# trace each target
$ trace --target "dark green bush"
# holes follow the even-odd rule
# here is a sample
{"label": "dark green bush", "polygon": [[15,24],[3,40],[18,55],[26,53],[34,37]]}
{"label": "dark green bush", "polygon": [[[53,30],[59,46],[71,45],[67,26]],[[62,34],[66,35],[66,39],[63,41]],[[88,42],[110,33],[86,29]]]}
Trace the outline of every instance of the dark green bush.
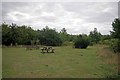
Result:
{"label": "dark green bush", "polygon": [[115,53],[118,52],[120,52],[120,40],[118,39],[111,39],[111,41],[109,42],[111,42],[110,46]]}
{"label": "dark green bush", "polygon": [[84,37],[78,37],[75,41],[74,45],[76,49],[77,48],[86,49],[88,46],[90,42],[89,42],[88,38]]}

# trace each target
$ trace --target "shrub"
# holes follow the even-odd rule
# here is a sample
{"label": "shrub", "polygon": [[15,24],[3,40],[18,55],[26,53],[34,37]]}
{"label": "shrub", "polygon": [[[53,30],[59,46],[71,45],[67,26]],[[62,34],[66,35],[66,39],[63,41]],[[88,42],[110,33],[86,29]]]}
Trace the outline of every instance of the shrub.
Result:
{"label": "shrub", "polygon": [[89,40],[85,37],[78,37],[75,41],[74,45],[76,49],[77,48],[86,49],[87,48],[89,44]]}
{"label": "shrub", "polygon": [[89,45],[92,46],[96,43],[93,42],[90,42]]}
{"label": "shrub", "polygon": [[108,40],[103,40],[99,42],[99,44],[110,45],[111,44],[110,39]]}
{"label": "shrub", "polygon": [[111,43],[110,46],[115,53],[118,52],[120,52],[120,40],[118,39],[111,39]]}
{"label": "shrub", "polygon": [[65,43],[64,41],[62,45],[65,46],[73,46],[73,42],[67,41],[65,41]]}

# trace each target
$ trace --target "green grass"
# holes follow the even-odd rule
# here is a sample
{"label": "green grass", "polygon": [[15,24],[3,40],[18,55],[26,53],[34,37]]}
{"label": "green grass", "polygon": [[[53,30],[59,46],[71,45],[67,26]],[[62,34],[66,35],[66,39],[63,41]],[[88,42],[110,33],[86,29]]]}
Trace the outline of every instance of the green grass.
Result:
{"label": "green grass", "polygon": [[[98,46],[95,46],[89,47],[86,49],[76,49],[68,46],[64,47],[55,47],[55,53],[43,54],[42,54],[40,50],[28,50],[27,52],[25,48],[3,48],[2,52],[3,58],[3,75],[2,73],[3,78],[24,78],[41,78],[45,77],[50,78],[87,78],[103,78],[107,76],[109,76],[109,74],[106,75],[106,73],[112,72],[116,72],[109,68],[107,71],[106,68],[112,65],[109,64],[105,65],[98,54],[99,51],[103,49]],[[111,66],[115,66],[117,65],[113,65]],[[112,74],[116,74],[118,73],[114,73]],[[102,57],[102,58],[106,59],[103,57]]]}

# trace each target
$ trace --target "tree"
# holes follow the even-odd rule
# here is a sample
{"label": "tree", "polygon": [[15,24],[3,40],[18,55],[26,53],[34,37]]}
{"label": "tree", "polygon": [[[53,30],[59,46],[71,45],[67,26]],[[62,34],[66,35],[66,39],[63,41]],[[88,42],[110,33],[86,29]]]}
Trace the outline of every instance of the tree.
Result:
{"label": "tree", "polygon": [[90,32],[89,36],[90,38],[90,42],[94,43],[98,43],[101,39],[101,33],[98,32],[96,27],[95,29],[94,27],[94,30]]}
{"label": "tree", "polygon": [[12,45],[10,44],[16,45],[16,43],[19,45],[31,45],[32,43],[35,44],[38,39],[38,33],[35,29],[34,31],[30,26],[24,26],[26,25],[19,26],[15,24],[7,25],[9,24],[4,23],[0,26],[2,26],[2,44],[5,45]]}
{"label": "tree", "polygon": [[8,45],[12,44],[11,43],[10,30],[9,25],[6,24],[6,22],[5,24],[4,22],[1,26],[2,26],[2,44]]}
{"label": "tree", "polygon": [[2,25],[0,25],[0,46],[2,43]]}
{"label": "tree", "polygon": [[19,32],[17,39],[17,43],[19,44],[32,45],[30,44],[34,45],[34,44],[37,40],[38,39],[37,36],[37,31],[33,30],[30,26],[28,27],[24,25],[21,26],[20,25],[17,29],[18,34]]}
{"label": "tree", "polygon": [[114,21],[113,23],[112,21],[112,25],[113,31],[111,31],[111,35],[115,38],[120,39],[120,19],[117,19],[117,17]]}
{"label": "tree", "polygon": [[64,28],[62,28],[59,34],[60,34],[60,38],[61,38],[63,42],[69,42],[73,40],[73,36],[67,33],[67,30]]}
{"label": "tree", "polygon": [[112,25],[113,31],[110,31],[113,38],[116,38],[112,41],[111,46],[115,53],[116,52],[120,52],[120,19],[117,18],[113,20],[115,21],[112,22]]}
{"label": "tree", "polygon": [[43,29],[39,31],[39,40],[41,44],[41,45],[54,46],[60,46],[62,43],[62,41],[58,33],[59,32],[57,32],[53,29],[51,29],[48,27],[44,28]]}
{"label": "tree", "polygon": [[101,35],[101,39],[104,40],[110,40],[111,38],[111,36],[109,35]]}
{"label": "tree", "polygon": [[66,34],[67,34],[67,32],[65,28],[64,27],[61,31],[61,33]]}
{"label": "tree", "polygon": [[13,23],[11,23],[13,24],[8,27],[10,27],[10,31],[11,43],[13,45],[15,45],[17,41],[16,39],[18,35],[17,31],[16,28],[17,30],[17,25]]}

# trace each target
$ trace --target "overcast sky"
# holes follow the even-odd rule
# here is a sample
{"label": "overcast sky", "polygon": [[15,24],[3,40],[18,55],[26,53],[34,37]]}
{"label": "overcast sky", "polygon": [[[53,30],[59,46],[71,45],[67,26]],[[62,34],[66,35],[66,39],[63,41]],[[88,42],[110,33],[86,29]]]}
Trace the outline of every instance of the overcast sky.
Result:
{"label": "overcast sky", "polygon": [[111,24],[114,19],[118,17],[118,3],[116,2],[55,2],[57,3],[53,2],[2,2],[2,22],[11,23],[15,23],[19,25],[28,25],[32,26],[33,29],[41,29],[46,26],[48,26],[51,28],[56,28],[57,31],[59,31],[63,28],[66,28],[68,33],[73,34],[80,34],[82,33],[89,34],[89,32],[95,28],[96,28],[103,34],[109,34],[109,31],[113,29],[112,28]]}

